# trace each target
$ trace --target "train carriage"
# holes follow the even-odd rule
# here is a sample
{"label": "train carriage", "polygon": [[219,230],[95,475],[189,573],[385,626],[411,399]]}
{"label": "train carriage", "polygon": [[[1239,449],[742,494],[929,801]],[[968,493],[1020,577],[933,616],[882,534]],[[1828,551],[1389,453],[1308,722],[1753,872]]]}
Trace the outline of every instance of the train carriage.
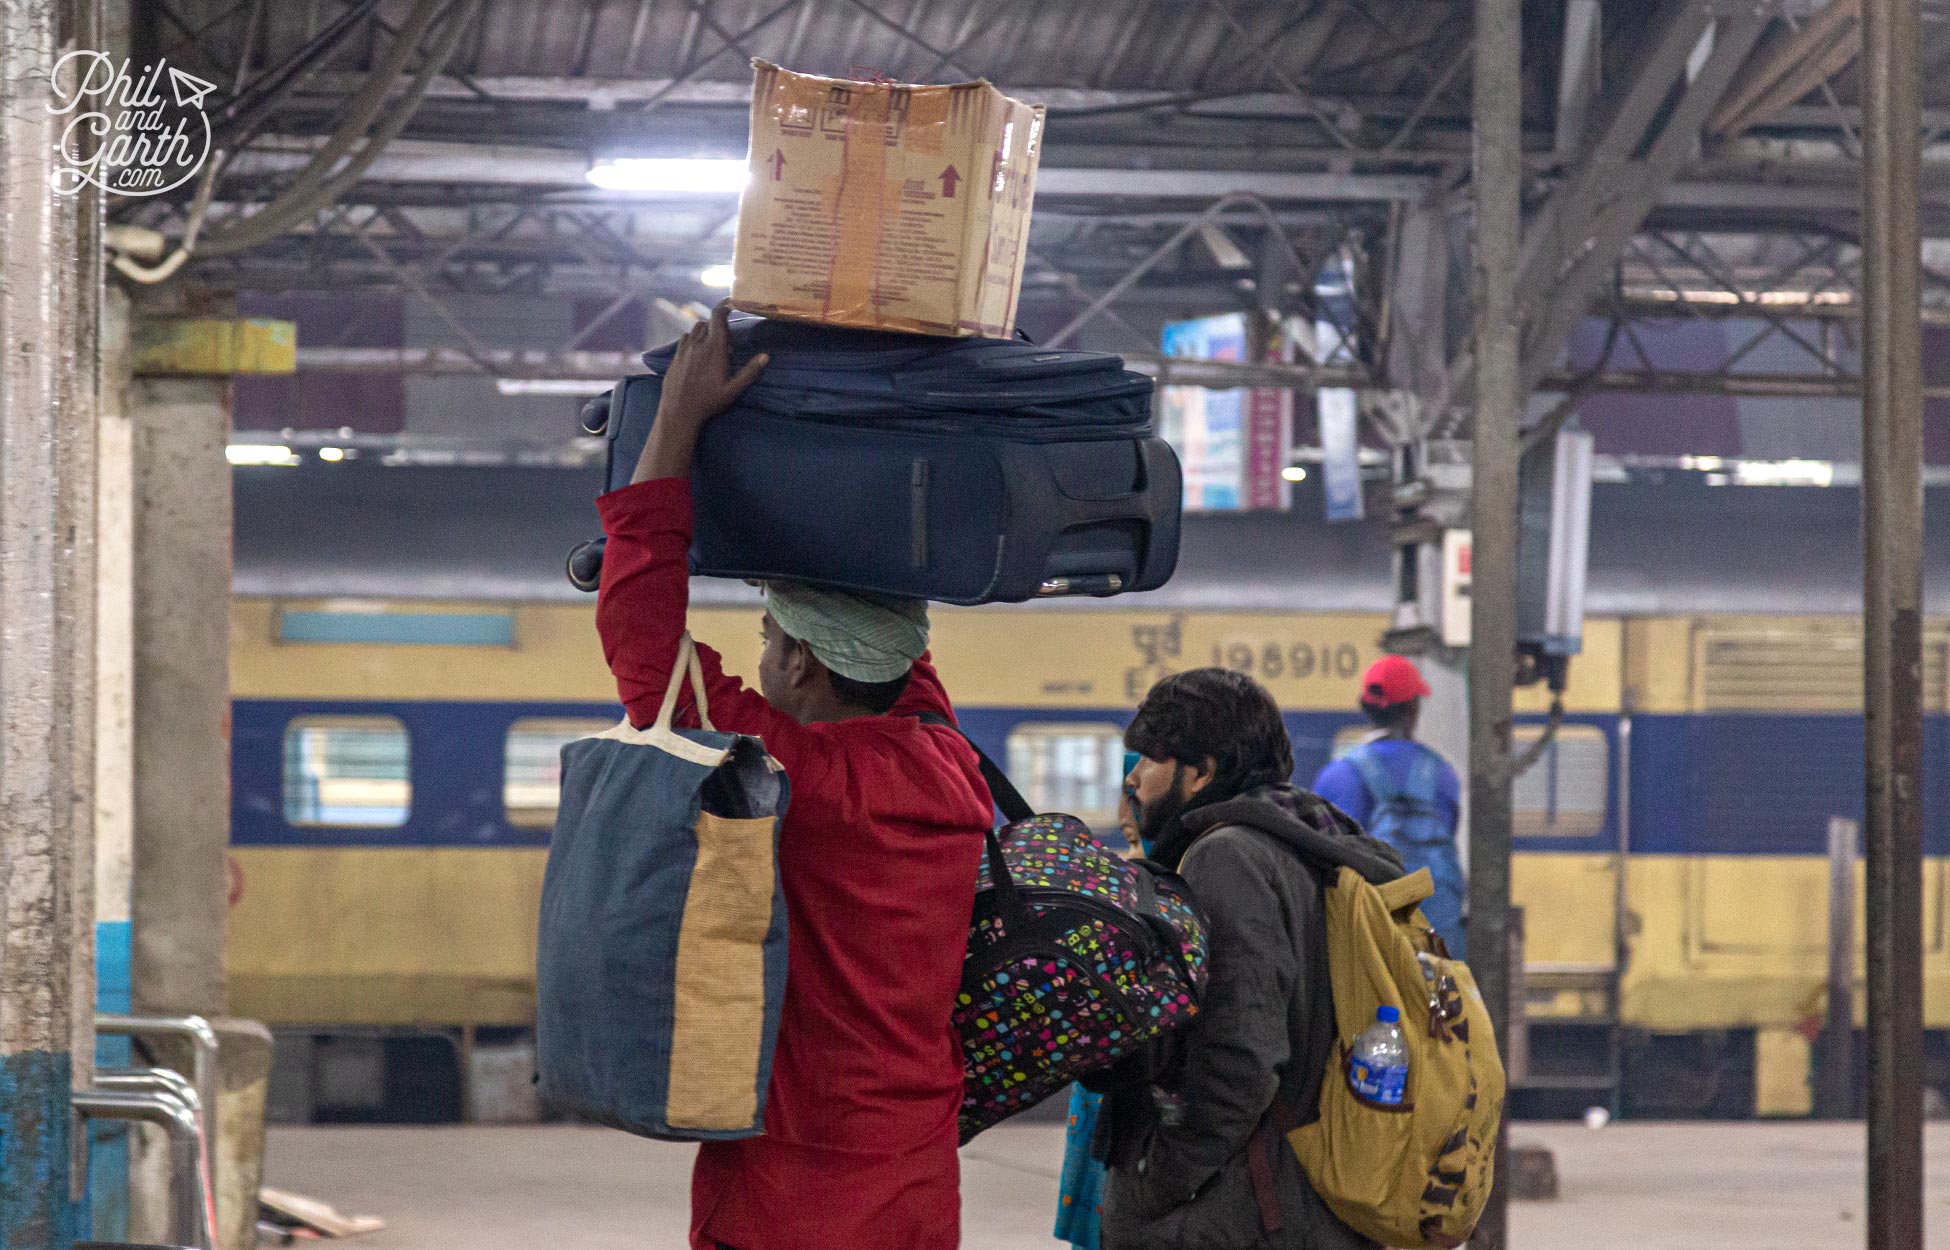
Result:
{"label": "train carriage", "polygon": [[[1604,617],[1589,622],[1556,742],[1517,783],[1513,893],[1525,912],[1529,1071],[1518,1105],[1540,1114],[1602,1104],[1640,1115],[1806,1113],[1814,1023],[1824,1010],[1828,824],[1861,817],[1860,633],[1848,618],[1709,615]],[[228,946],[233,1009],[297,1037],[518,1036],[533,1018],[534,925],[561,742],[609,726],[620,715],[587,604],[243,599],[234,606],[233,844],[239,881]],[[938,610],[934,650],[971,736],[1005,765],[1034,803],[1112,829],[1122,757],[1119,735],[1137,698],[1163,672],[1217,662],[1266,682],[1285,712],[1302,781],[1366,730],[1353,705],[1359,672],[1380,653],[1378,614],[1045,609]],[[1950,628],[1933,627],[1926,645],[1930,827],[1925,892],[1929,1028],[1950,1028],[1950,940],[1945,937],[1944,700]],[[693,608],[693,631],[725,653],[732,671],[755,675],[759,642],[757,605]],[[1520,691],[1518,745],[1542,732],[1542,693]]]}

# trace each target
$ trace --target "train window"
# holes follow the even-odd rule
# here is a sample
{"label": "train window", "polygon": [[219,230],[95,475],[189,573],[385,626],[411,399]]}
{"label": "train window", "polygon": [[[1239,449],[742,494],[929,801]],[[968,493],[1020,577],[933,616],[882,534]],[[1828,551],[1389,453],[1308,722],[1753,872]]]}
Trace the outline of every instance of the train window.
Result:
{"label": "train window", "polygon": [[612,727],[615,721],[596,718],[550,718],[523,718],[512,723],[506,737],[503,800],[509,824],[524,828],[547,828],[552,826],[557,813],[560,783],[560,751],[567,742],[602,732]]}
{"label": "train window", "polygon": [[287,823],[306,826],[396,827],[406,823],[411,801],[409,737],[403,722],[392,716],[307,716],[291,720],[284,734],[283,807]]}
{"label": "train window", "polygon": [[[1602,731],[1594,725],[1562,724],[1552,744],[1532,766],[1515,779],[1513,787],[1513,834],[1517,836],[1594,837],[1602,832],[1606,813],[1608,781],[1608,743]],[[1544,727],[1526,724],[1513,729],[1513,748],[1518,754],[1537,741]]]}
{"label": "train window", "polygon": [[1122,786],[1124,751],[1120,727],[1103,723],[1048,723],[1021,725],[1007,739],[1008,773],[1035,811],[1069,813],[1096,829],[1115,825]]}

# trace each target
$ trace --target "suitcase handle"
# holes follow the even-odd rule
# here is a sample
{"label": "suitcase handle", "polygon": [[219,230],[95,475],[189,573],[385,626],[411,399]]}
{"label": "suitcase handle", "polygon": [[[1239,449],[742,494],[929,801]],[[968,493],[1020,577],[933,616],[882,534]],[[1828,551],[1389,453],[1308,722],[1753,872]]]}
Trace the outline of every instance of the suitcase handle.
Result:
{"label": "suitcase handle", "polygon": [[[1035,592],[1037,598],[1077,595],[1107,596],[1137,585],[1158,585],[1167,578],[1176,559],[1176,542],[1171,539],[1180,499],[1169,500],[1169,518],[1152,508],[1134,508],[1133,503],[1148,498],[1154,486],[1176,478],[1175,455],[1164,441],[1153,436],[1137,443],[1137,472],[1134,488],[1109,496],[1079,497],[1064,489],[1056,471],[1029,447],[1001,447],[998,454],[1015,462],[1013,473],[1027,475],[1032,463],[1041,463],[1053,490],[1070,502],[1065,508],[1061,533],[1100,524],[1117,523],[1137,526],[1143,537],[1133,565],[1107,569],[1072,569],[1057,573],[1049,570],[1050,549],[1045,547],[1038,558],[1046,572]],[[1161,526],[1165,537],[1166,550],[1158,549]]]}
{"label": "suitcase handle", "polygon": [[1167,445],[1154,437],[1137,441],[1137,474],[1132,488],[1110,495],[1078,494],[1066,488],[1060,476],[1053,467],[1048,468],[1052,486],[1061,495],[1079,505],[1075,513],[1078,520],[1086,522],[1127,517],[1129,501],[1146,496],[1162,469],[1169,467],[1165,462],[1170,453]]}

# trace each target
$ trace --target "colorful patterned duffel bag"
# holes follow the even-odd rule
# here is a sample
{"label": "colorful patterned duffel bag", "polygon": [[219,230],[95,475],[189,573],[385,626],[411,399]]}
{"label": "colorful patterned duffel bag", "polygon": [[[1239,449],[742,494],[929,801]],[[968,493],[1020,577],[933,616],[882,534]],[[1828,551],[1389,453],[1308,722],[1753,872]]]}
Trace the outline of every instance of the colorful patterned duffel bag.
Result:
{"label": "colorful patterned duffel bag", "polygon": [[1144,863],[1127,861],[1094,839],[1084,823],[1063,814],[1022,818],[989,836],[954,1019],[963,1043],[966,1083],[959,1130],[963,1142],[1193,1017],[1207,976],[1207,927],[1180,878]]}

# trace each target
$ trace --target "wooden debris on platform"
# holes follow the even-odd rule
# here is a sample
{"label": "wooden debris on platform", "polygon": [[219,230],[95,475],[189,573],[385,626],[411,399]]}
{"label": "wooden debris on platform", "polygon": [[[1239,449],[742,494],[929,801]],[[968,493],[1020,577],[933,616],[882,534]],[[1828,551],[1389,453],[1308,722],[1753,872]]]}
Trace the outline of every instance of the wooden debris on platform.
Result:
{"label": "wooden debris on platform", "polygon": [[385,1220],[374,1216],[345,1216],[324,1201],[264,1186],[259,1192],[260,1211],[264,1218],[302,1237],[342,1238],[377,1232],[385,1227]]}

